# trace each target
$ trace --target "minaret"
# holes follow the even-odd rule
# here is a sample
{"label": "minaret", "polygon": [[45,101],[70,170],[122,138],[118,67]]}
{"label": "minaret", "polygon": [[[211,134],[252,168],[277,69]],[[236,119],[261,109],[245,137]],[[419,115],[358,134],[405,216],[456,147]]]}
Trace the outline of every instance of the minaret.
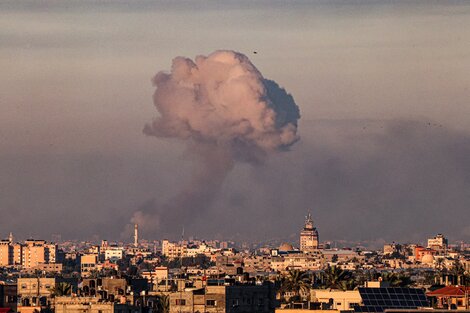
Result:
{"label": "minaret", "polygon": [[134,246],[137,247],[138,245],[138,224],[135,224],[134,227]]}
{"label": "minaret", "polygon": [[319,239],[318,232],[313,222],[312,216],[311,216],[310,211],[305,218],[305,223],[303,228],[300,233],[300,250],[305,253],[312,252],[318,249],[319,243]]}
{"label": "minaret", "polygon": [[13,236],[11,231],[9,234],[9,235],[8,239],[10,244],[13,244]]}

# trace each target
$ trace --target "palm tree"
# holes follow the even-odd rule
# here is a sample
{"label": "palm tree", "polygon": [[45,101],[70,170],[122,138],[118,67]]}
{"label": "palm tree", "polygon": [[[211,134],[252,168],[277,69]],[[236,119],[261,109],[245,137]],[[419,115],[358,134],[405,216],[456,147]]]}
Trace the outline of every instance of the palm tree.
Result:
{"label": "palm tree", "polygon": [[386,272],[381,275],[383,281],[387,282],[389,283],[391,287],[409,287],[412,283],[410,276],[403,274],[398,274],[391,272]]}
{"label": "palm tree", "polygon": [[300,298],[302,294],[308,293],[311,283],[306,273],[298,270],[290,270],[287,275],[281,279],[281,283],[280,290],[281,294],[288,292],[293,292],[296,298]]}
{"label": "palm tree", "polygon": [[437,258],[435,261],[435,267],[437,270],[435,273],[435,283],[439,285],[443,275],[443,274],[447,272],[447,269],[445,265],[445,259],[441,257],[442,258]]}
{"label": "palm tree", "polygon": [[164,294],[160,294],[159,296],[158,294],[158,306],[157,304],[158,312],[161,313],[169,313],[170,311],[170,301],[169,296]]}
{"label": "palm tree", "polygon": [[465,278],[465,269],[462,264],[458,259],[455,259],[451,268],[449,272],[452,276],[453,284],[455,284],[460,285],[464,283],[463,281]]}
{"label": "palm tree", "polygon": [[450,270],[450,274],[454,275],[455,276],[460,276],[464,275],[465,271],[465,270],[461,262],[457,259],[455,259],[452,266]]}
{"label": "palm tree", "polygon": [[328,266],[324,272],[324,279],[325,287],[328,288],[344,290],[349,290],[353,289],[356,285],[353,274],[352,272],[344,270],[337,266]]}
{"label": "palm tree", "polygon": [[437,270],[442,271],[445,266],[445,263],[444,258],[440,257],[442,258],[437,258],[435,261],[435,265],[436,269],[439,269]]}
{"label": "palm tree", "polygon": [[57,296],[67,296],[71,294],[72,288],[71,284],[69,283],[64,282],[60,282],[50,289],[51,292],[54,297]]}

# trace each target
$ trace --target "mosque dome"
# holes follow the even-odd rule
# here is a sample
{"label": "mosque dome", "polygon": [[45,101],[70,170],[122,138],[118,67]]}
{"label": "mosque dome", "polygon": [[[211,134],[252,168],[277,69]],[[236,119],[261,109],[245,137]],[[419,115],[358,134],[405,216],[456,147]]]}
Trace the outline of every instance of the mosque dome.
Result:
{"label": "mosque dome", "polygon": [[294,249],[294,248],[291,244],[287,243],[282,243],[279,247],[279,251],[283,251],[284,252],[289,251],[293,251]]}
{"label": "mosque dome", "polygon": [[434,258],[433,255],[429,254],[422,256],[421,262],[427,264],[432,264],[434,262]]}

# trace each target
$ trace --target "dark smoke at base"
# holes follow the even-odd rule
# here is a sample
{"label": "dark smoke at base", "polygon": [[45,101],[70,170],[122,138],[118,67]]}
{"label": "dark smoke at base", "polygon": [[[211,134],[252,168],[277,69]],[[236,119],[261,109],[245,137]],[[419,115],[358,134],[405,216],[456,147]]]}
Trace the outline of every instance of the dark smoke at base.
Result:
{"label": "dark smoke at base", "polygon": [[276,83],[263,77],[245,55],[231,51],[217,51],[208,56],[198,56],[195,61],[181,57],[174,58],[171,73],[159,72],[153,79],[156,89],[153,99],[156,108],[160,115],[144,127],[144,133],[149,136],[183,140],[188,146],[187,153],[195,159],[194,170],[186,186],[169,202],[162,204],[150,202],[135,213],[130,222],[139,224],[145,230],[151,231],[157,228],[160,233],[167,234],[182,226],[187,225],[210,208],[228,174],[237,162],[258,165],[265,163],[269,156],[278,151],[285,151],[299,139],[297,132],[297,122],[300,117],[299,110],[292,97]]}
{"label": "dark smoke at base", "polygon": [[196,219],[211,205],[215,197],[218,193],[227,175],[233,167],[233,161],[226,156],[226,151],[211,145],[193,145],[188,148],[189,152],[196,160],[197,165],[189,176],[189,181],[183,190],[166,203],[159,203],[154,200],[149,201],[142,205],[132,218],[131,222],[142,225],[143,229],[149,231],[154,231],[158,230],[159,233],[172,233],[181,231],[181,228],[189,225]]}

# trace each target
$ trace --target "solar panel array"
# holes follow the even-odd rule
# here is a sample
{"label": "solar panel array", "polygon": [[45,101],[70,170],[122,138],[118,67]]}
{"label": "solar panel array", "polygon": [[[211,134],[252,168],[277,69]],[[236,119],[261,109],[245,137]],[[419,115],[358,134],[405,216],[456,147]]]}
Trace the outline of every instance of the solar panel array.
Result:
{"label": "solar panel array", "polygon": [[419,307],[429,307],[430,305],[425,295],[424,291],[420,289],[408,288],[391,287],[389,288],[359,288],[359,292],[362,298],[363,305],[353,307],[355,312],[384,312],[385,309],[415,309]]}

